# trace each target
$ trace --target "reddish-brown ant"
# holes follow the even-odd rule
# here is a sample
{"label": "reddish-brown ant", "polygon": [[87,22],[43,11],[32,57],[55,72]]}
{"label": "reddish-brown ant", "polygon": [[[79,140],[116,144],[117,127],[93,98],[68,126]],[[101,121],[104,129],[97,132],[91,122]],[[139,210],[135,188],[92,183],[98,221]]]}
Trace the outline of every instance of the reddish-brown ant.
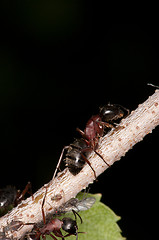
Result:
{"label": "reddish-brown ant", "polygon": [[[82,233],[80,232],[78,232],[77,219],[77,215],[80,219],[82,224],[82,219],[78,213],[76,211],[72,210],[73,213],[75,217],[75,220],[71,219],[73,218],[65,217],[61,220],[57,218],[55,218],[46,223],[46,220],[43,206],[44,206],[46,195],[45,193],[45,195],[42,204],[42,214],[43,218],[44,226],[40,228],[37,228],[35,225],[34,231],[35,229],[35,234],[32,239],[39,240],[41,235],[42,239],[46,239],[46,235],[50,235],[54,240],[57,240],[56,236],[57,237],[59,237],[64,240],[66,236],[67,237],[73,235],[77,236],[76,237],[76,240],[78,239],[78,233]],[[62,228],[65,232],[69,233],[64,236],[60,230]],[[47,192],[47,187],[46,189],[46,194]]]}
{"label": "reddish-brown ant", "polygon": [[63,156],[65,150],[67,150],[66,156],[65,158],[66,166],[68,166],[69,171],[74,175],[78,174],[86,163],[89,164],[89,165],[94,173],[95,178],[96,178],[96,174],[94,169],[92,168],[91,164],[87,159],[92,151],[93,151],[109,166],[110,166],[104,159],[97,151],[100,137],[102,137],[105,133],[105,129],[109,129],[115,127],[117,124],[121,119],[129,114],[129,110],[119,105],[115,104],[107,104],[100,108],[99,114],[97,115],[92,116],[88,121],[84,130],[85,131],[83,131],[78,128],[77,127],[77,131],[82,135],[82,138],[78,139],[76,139],[73,143],[68,146],[65,146],[62,151],[56,168],[53,177],[53,181],[55,177],[58,169],[59,169]]}
{"label": "reddish-brown ant", "polygon": [[[46,239],[46,235],[50,235],[54,240],[58,240],[57,239],[56,237],[60,237],[60,238],[64,239],[69,236],[74,235],[76,236],[76,240],[78,239],[78,228],[76,219],[77,219],[76,215],[80,217],[81,222],[82,224],[82,220],[80,216],[74,211],[73,211],[75,218],[75,220],[71,219],[73,218],[66,217],[61,220],[57,218],[55,218],[50,221],[42,227],[40,228],[36,228],[35,226],[35,232],[36,232],[34,237],[32,239],[39,240],[41,235],[42,239]],[[69,233],[68,234],[64,236],[60,229],[62,228],[65,232]]]}
{"label": "reddish-brown ant", "polygon": [[29,182],[28,182],[25,188],[21,193],[19,189],[18,191],[14,186],[8,186],[2,189],[0,189],[0,210],[2,210],[2,212],[6,210],[9,206],[13,205],[14,207],[18,205],[24,198],[24,197],[27,192],[31,194],[32,195],[31,187],[31,183]]}

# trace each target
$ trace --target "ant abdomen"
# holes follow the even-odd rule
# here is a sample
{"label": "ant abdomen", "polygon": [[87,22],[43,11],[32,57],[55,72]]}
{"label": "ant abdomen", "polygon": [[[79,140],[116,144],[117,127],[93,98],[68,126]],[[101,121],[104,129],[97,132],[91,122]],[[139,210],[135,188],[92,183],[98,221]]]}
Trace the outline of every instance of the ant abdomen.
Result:
{"label": "ant abdomen", "polygon": [[90,152],[85,151],[83,152],[81,151],[87,148],[87,146],[86,142],[82,139],[77,139],[71,144],[70,144],[66,154],[65,160],[66,164],[66,167],[67,165],[69,170],[73,175],[77,175],[81,170],[85,164],[85,158],[87,158],[89,153]]}

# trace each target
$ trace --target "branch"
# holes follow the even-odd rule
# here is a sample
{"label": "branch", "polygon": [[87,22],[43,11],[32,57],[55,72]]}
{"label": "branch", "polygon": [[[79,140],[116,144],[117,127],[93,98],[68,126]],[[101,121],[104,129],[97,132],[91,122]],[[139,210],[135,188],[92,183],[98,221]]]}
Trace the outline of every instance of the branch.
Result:
{"label": "branch", "polygon": [[[8,224],[13,220],[19,220],[25,223],[37,223],[42,221],[42,214],[41,209],[42,201],[46,191],[46,185],[48,188],[45,204],[44,206],[45,214],[51,214],[62,204],[67,201],[71,198],[76,196],[78,192],[85,188],[94,181],[94,174],[87,163],[80,173],[74,176],[69,172],[67,167],[64,171],[59,173],[54,182],[50,181],[49,184],[45,185],[41,188],[33,195],[34,199],[31,197],[23,201],[16,207],[10,212],[4,216],[0,220],[0,232],[2,232],[4,227]],[[130,114],[127,118],[123,119],[117,128],[113,129],[101,139],[98,150],[105,160],[111,165],[125,155],[127,151],[133,147],[136,143],[142,140],[149,133],[159,124],[159,90],[156,90],[154,94],[150,97],[142,104],[139,105],[137,109]],[[89,160],[92,166],[95,170],[97,176],[104,172],[108,167],[99,156],[98,156],[93,152],[90,157]],[[17,239],[21,239],[26,233],[32,230],[33,225],[25,225],[17,231],[7,232],[7,237],[12,237]],[[58,194],[62,195],[61,199],[57,201],[55,200],[50,200]]]}

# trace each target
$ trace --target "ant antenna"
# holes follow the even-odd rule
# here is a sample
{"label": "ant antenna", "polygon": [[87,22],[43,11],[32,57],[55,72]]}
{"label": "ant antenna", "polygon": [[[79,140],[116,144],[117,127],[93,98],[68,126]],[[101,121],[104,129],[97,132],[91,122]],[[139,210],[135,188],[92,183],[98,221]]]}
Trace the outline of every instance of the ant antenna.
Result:
{"label": "ant antenna", "polygon": [[75,217],[75,222],[77,219],[76,214],[78,216],[81,222],[82,225],[83,221],[81,217],[76,211],[72,209],[72,211]]}
{"label": "ant antenna", "polygon": [[47,194],[47,188],[46,186],[46,190],[42,203],[42,215],[44,224],[46,224],[46,219],[45,215],[44,210],[45,199]]}
{"label": "ant antenna", "polygon": [[148,85],[159,89],[159,86],[149,83],[146,84]]}
{"label": "ant antenna", "polygon": [[54,174],[52,178],[52,181],[54,181],[56,174],[60,166],[64,153],[65,150],[69,148],[69,146],[65,146],[62,150],[61,154],[56,167]]}

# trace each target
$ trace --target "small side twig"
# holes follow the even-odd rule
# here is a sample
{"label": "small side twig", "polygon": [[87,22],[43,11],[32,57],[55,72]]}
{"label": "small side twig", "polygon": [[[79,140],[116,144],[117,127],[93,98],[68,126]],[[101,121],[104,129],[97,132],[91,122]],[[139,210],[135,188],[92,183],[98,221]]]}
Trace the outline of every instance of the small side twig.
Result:
{"label": "small side twig", "polygon": [[[16,207],[10,212],[4,216],[0,220],[0,232],[3,232],[3,228],[7,226],[11,221],[15,220],[19,220],[24,223],[37,223],[42,221],[42,214],[41,207],[42,203],[46,190],[46,186],[48,186],[47,191],[46,201],[44,206],[45,214],[50,214],[54,212],[60,205],[67,201],[71,198],[76,196],[78,192],[85,188],[94,181],[94,175],[87,163],[80,173],[74,176],[69,172],[67,168],[62,172],[59,173],[53,183],[52,181],[48,184],[39,189],[34,195],[34,199],[31,197],[23,201]],[[133,147],[136,143],[142,140],[149,133],[159,124],[159,90],[155,90],[157,91],[143,103],[139,105],[137,109],[130,114],[127,118],[123,119],[119,126],[112,130],[106,135],[101,139],[98,150],[105,160],[111,165],[125,155],[127,151]],[[92,153],[89,159],[93,168],[95,169],[97,177],[108,168],[97,154]],[[7,232],[8,237],[12,237],[16,239],[21,239],[27,232],[32,231],[33,225],[25,225],[16,231],[12,232]],[[62,193],[62,199],[61,197],[56,201],[52,200],[56,195],[60,197]]]}

